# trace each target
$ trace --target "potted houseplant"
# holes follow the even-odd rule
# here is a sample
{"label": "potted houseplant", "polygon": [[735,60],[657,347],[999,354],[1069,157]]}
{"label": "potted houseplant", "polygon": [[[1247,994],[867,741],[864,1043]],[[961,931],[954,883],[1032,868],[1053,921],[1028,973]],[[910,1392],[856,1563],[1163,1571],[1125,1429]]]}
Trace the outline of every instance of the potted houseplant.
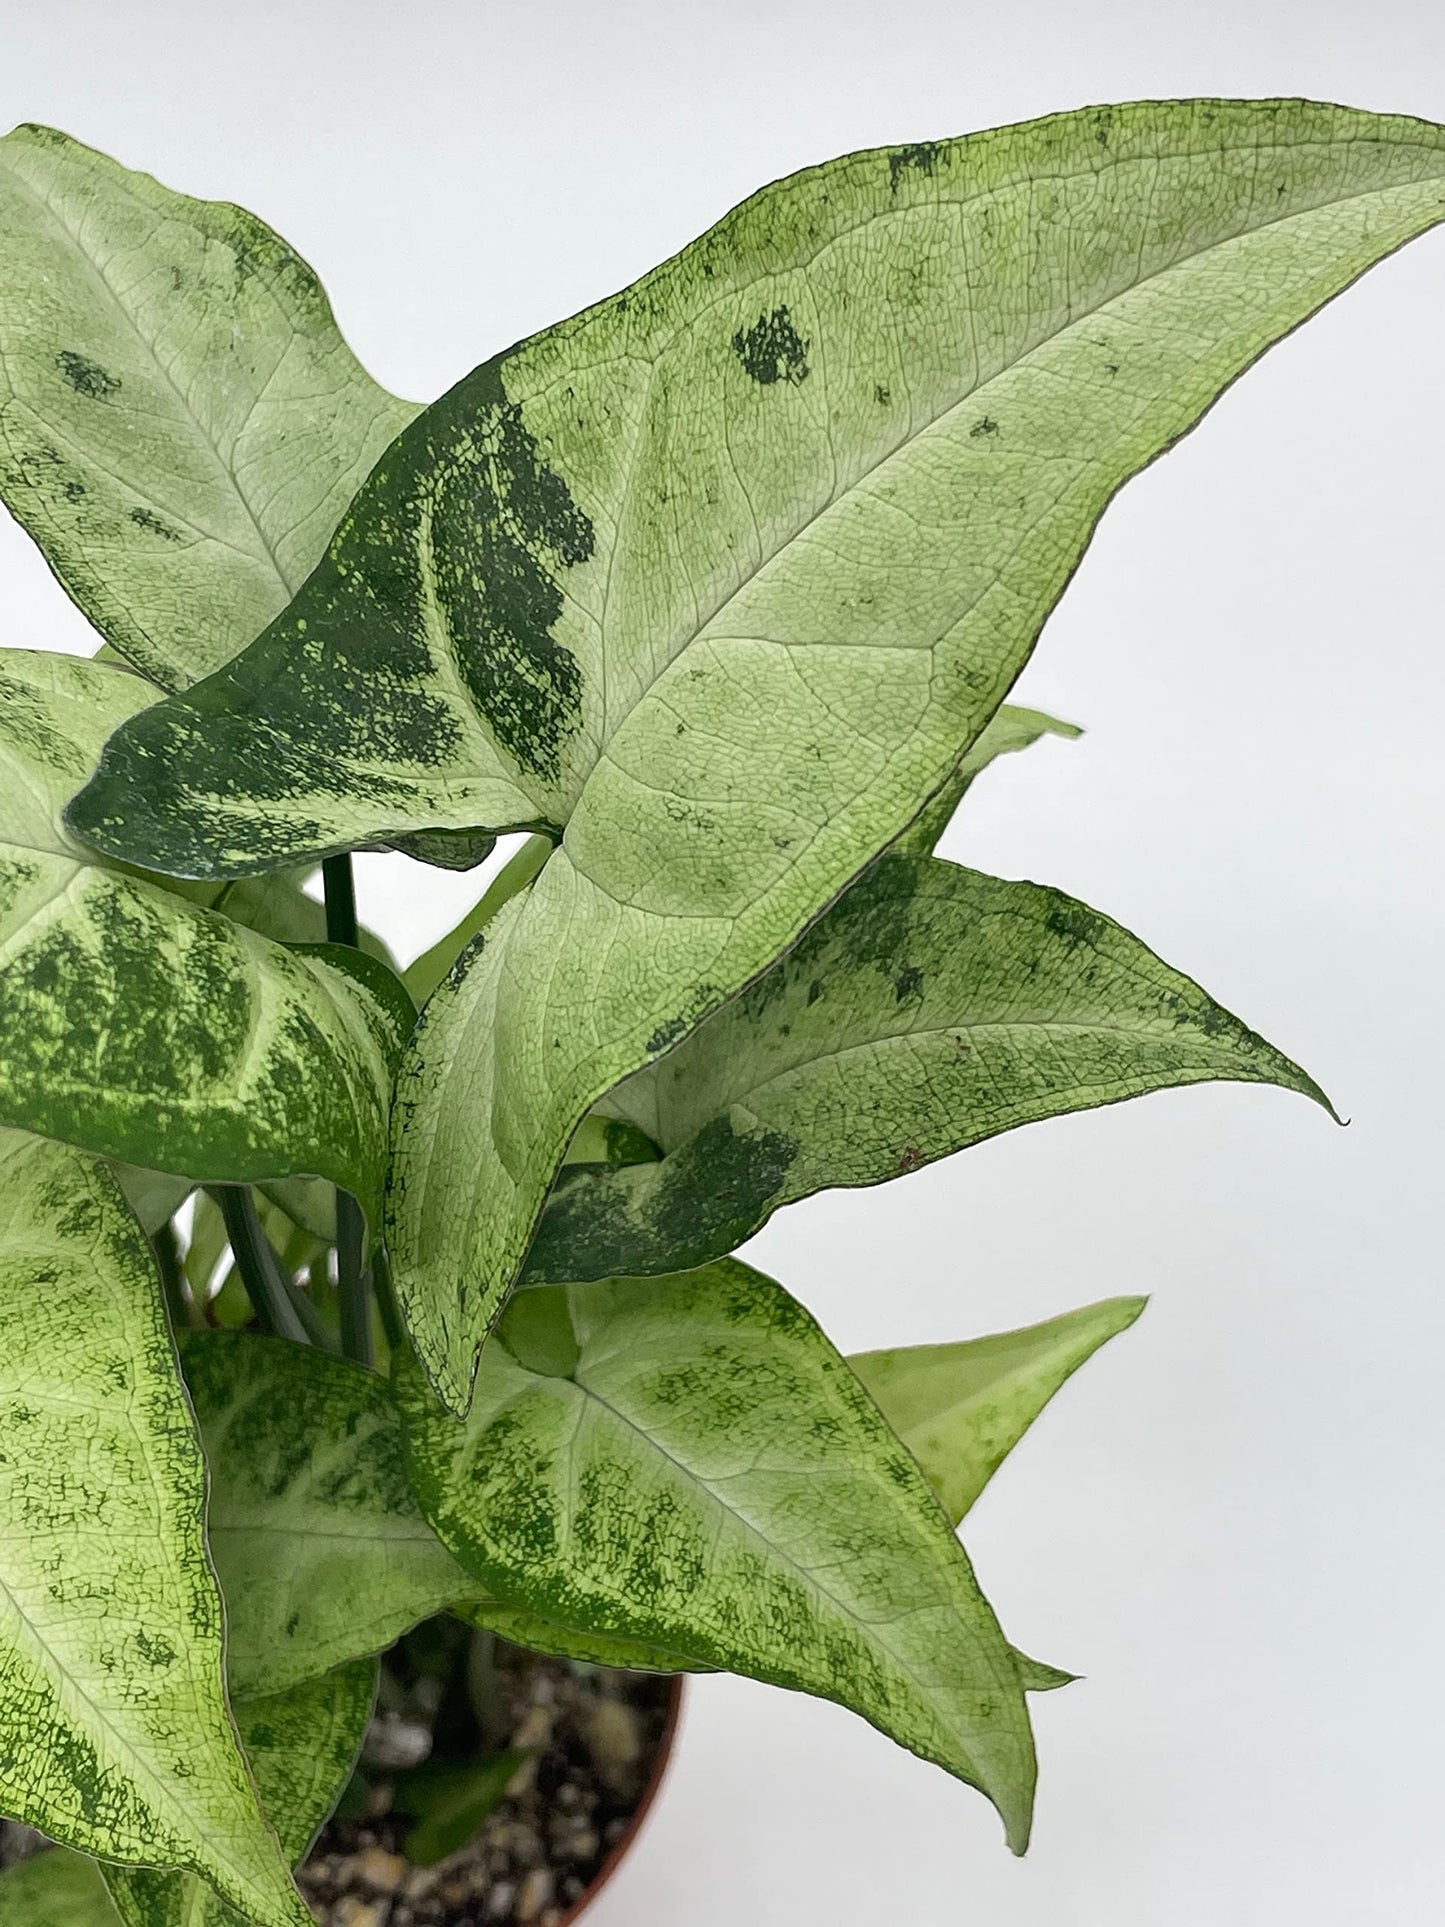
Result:
{"label": "potted houseplant", "polygon": [[[981,876],[932,854],[964,791],[991,758],[1068,727],[1004,701],[1113,492],[1182,435],[1251,361],[1384,255],[1445,218],[1445,129],[1312,103],[1192,101],[1097,109],[985,134],[852,156],[769,187],[636,286],[488,361],[426,409],[383,393],[349,355],[310,269],[253,215],[179,196],[48,129],[21,127],[0,145],[0,490],[106,644],[89,662],[10,649],[0,659],[0,1663],[0,1811],[64,1845],[0,1876],[6,1923],[200,1921],[337,1922],[563,1919],[606,1863],[606,1773],[617,1835],[643,1795],[681,1672],[722,1667],[837,1700],[991,1798],[1016,1851],[1028,1840],[1034,1769],[1026,1696],[1067,1680],[1006,1641],[953,1531],[999,1462],[1066,1376],[1141,1309],[1124,1299],[1002,1337],[844,1361],[786,1289],[730,1255],[780,1206],[831,1185],[877,1183],[1021,1123],[1209,1078],[1275,1083],[1325,1102],[1310,1077],[1103,914],[1047,888]],[[505,832],[526,835],[455,933],[403,972],[357,919],[349,852],[391,846],[435,867],[475,868]],[[476,1858],[486,1813],[554,1793],[588,1850],[557,1866]],[[586,1743],[581,1780],[546,1766],[560,1705]]]}

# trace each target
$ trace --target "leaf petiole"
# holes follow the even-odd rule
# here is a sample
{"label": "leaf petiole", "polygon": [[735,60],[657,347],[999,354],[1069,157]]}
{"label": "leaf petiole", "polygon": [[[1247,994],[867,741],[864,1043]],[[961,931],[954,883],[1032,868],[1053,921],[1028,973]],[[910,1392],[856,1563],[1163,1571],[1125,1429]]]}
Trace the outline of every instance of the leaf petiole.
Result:
{"label": "leaf petiole", "polygon": [[[371,1282],[364,1265],[364,1222],[361,1207],[350,1193],[338,1187],[336,1194],[336,1226],[341,1343],[344,1355],[365,1366],[375,1365],[375,1353],[373,1331]],[[349,853],[325,859],[323,873],[328,942],[359,947],[353,866]]]}
{"label": "leaf petiole", "polygon": [[285,1275],[261,1224],[251,1189],[243,1185],[214,1186],[213,1194],[220,1208],[237,1267],[264,1330],[304,1345],[325,1340],[318,1321],[315,1338]]}

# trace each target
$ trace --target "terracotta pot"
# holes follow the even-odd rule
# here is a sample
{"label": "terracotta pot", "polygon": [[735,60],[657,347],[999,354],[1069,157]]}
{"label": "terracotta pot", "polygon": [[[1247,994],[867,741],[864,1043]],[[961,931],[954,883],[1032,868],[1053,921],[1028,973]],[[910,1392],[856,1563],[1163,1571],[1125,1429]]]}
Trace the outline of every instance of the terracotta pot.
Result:
{"label": "terracotta pot", "polygon": [[647,1786],[625,1830],[609,1851],[589,1886],[562,1918],[561,1927],[570,1927],[580,1919],[610,1879],[623,1859],[633,1848],[648,1817],[669,1765],[680,1724],[685,1675],[677,1675],[672,1679],[666,1718]]}

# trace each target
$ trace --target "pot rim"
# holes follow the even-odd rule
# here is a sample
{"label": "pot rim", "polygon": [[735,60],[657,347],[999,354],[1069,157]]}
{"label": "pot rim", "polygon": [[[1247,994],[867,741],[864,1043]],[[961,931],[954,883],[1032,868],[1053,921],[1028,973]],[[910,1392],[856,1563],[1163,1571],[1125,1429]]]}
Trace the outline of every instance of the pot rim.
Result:
{"label": "pot rim", "polygon": [[624,1830],[602,1861],[588,1887],[562,1916],[559,1927],[572,1927],[597,1897],[634,1845],[649,1816],[668,1770],[681,1724],[686,1674],[672,1675],[667,1713],[647,1785]]}

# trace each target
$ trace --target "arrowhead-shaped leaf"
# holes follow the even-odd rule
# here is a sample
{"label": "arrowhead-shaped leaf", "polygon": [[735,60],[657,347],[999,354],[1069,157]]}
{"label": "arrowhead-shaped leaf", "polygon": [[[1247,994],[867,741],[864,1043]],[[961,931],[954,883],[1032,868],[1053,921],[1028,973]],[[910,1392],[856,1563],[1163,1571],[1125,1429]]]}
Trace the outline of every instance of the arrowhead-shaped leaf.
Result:
{"label": "arrowhead-shaped leaf", "polygon": [[1027,1838],[1034,1772],[1031,1735],[1015,1662],[946,1518],[913,1461],[811,1318],[778,1285],[733,1260],[679,1278],[529,1290],[483,1355],[471,1418],[460,1424],[439,1406],[415,1366],[399,1380],[415,1486],[440,1535],[495,1597],[537,1615],[839,1701],[990,1796],[1019,1850]]}
{"label": "arrowhead-shaped leaf", "polygon": [[433,1533],[412,1495],[403,1459],[400,1427],[387,1384],[374,1373],[316,1350],[248,1333],[215,1332],[187,1336],[182,1347],[184,1369],[210,1468],[209,1543],[229,1615],[228,1673],[234,1691],[244,1697],[284,1690],[360,1656],[379,1652],[420,1619],[477,1594],[477,1587]]}
{"label": "arrowhead-shaped leaf", "polygon": [[153,690],[124,670],[56,654],[0,651],[0,1123],[31,1129],[134,1164],[219,1182],[317,1173],[353,1192],[378,1222],[393,1068],[411,1019],[405,992],[383,965],[354,953],[302,954],[262,937],[230,918],[98,860],[65,832],[59,811],[117,721],[155,699]]}
{"label": "arrowhead-shaped leaf", "polygon": [[118,1927],[119,1918],[111,1902],[99,1866],[92,1858],[63,1849],[54,1849],[39,1854],[0,1875],[0,1918],[7,1927]]}
{"label": "arrowhead-shaped leaf", "polygon": [[870,868],[771,971],[602,1102],[604,1111],[633,1125],[665,1153],[660,1162],[586,1166],[563,1175],[541,1220],[524,1272],[530,1279],[562,1281],[687,1269],[734,1249],[781,1205],[828,1186],[875,1184],[1020,1124],[1217,1078],[1276,1084],[1326,1102],[1313,1080],[1113,921],[1054,889],[995,879],[939,859],[888,854]]}
{"label": "arrowhead-shaped leaf", "polygon": [[399,1286],[424,1364],[449,1402],[464,1406],[480,1340],[517,1272],[564,1145],[589,1105],[764,970],[949,780],[1012,684],[1114,491],[1180,437],[1255,358],[1380,258],[1445,217],[1445,130],[1304,102],[1194,101],[1096,109],[968,138],[856,155],[769,187],[632,289],[484,364],[402,433],[363,488],[316,572],[284,615],[225,671],[123,727],[71,819],[98,846],[177,875],[234,875],[425,829],[564,827],[563,844],[434,999],[402,1091],[393,1246]]}
{"label": "arrowhead-shaped leaf", "polygon": [[[263,1807],[274,1825],[290,1865],[297,1866],[304,1859],[354,1769],[375,1699],[376,1662],[359,1661],[280,1694],[233,1703],[235,1720]],[[246,1919],[191,1876],[182,1873],[112,1868],[104,1876],[117,1912],[126,1927],[246,1927]]]}
{"label": "arrowhead-shaped leaf", "polygon": [[848,1362],[921,1467],[955,1525],[961,1522],[1003,1461],[1067,1379],[1105,1343],[1135,1323],[1147,1301],[1139,1297],[1123,1297],[1097,1303],[1029,1328],[953,1344],[929,1345],[852,1355]]}
{"label": "arrowhead-shaped leaf", "polygon": [[260,1812],[228,1712],[224,1686],[222,1605],[204,1543],[205,1467],[177,1370],[159,1284],[145,1240],[114,1180],[98,1162],[58,1144],[0,1133],[0,1320],[7,1336],[0,1362],[0,1515],[8,1524],[0,1550],[0,1809],[83,1851],[124,1862],[190,1868],[265,1927],[308,1927],[280,1851]]}
{"label": "arrowhead-shaped leaf", "polygon": [[354,492],[387,443],[416,412],[371,382],[343,342],[315,274],[271,229],[239,207],[184,197],[49,128],[24,125],[0,143],[0,493],[81,608],[115,647],[167,688],[180,688],[219,667],[263,629],[311,572]]}

